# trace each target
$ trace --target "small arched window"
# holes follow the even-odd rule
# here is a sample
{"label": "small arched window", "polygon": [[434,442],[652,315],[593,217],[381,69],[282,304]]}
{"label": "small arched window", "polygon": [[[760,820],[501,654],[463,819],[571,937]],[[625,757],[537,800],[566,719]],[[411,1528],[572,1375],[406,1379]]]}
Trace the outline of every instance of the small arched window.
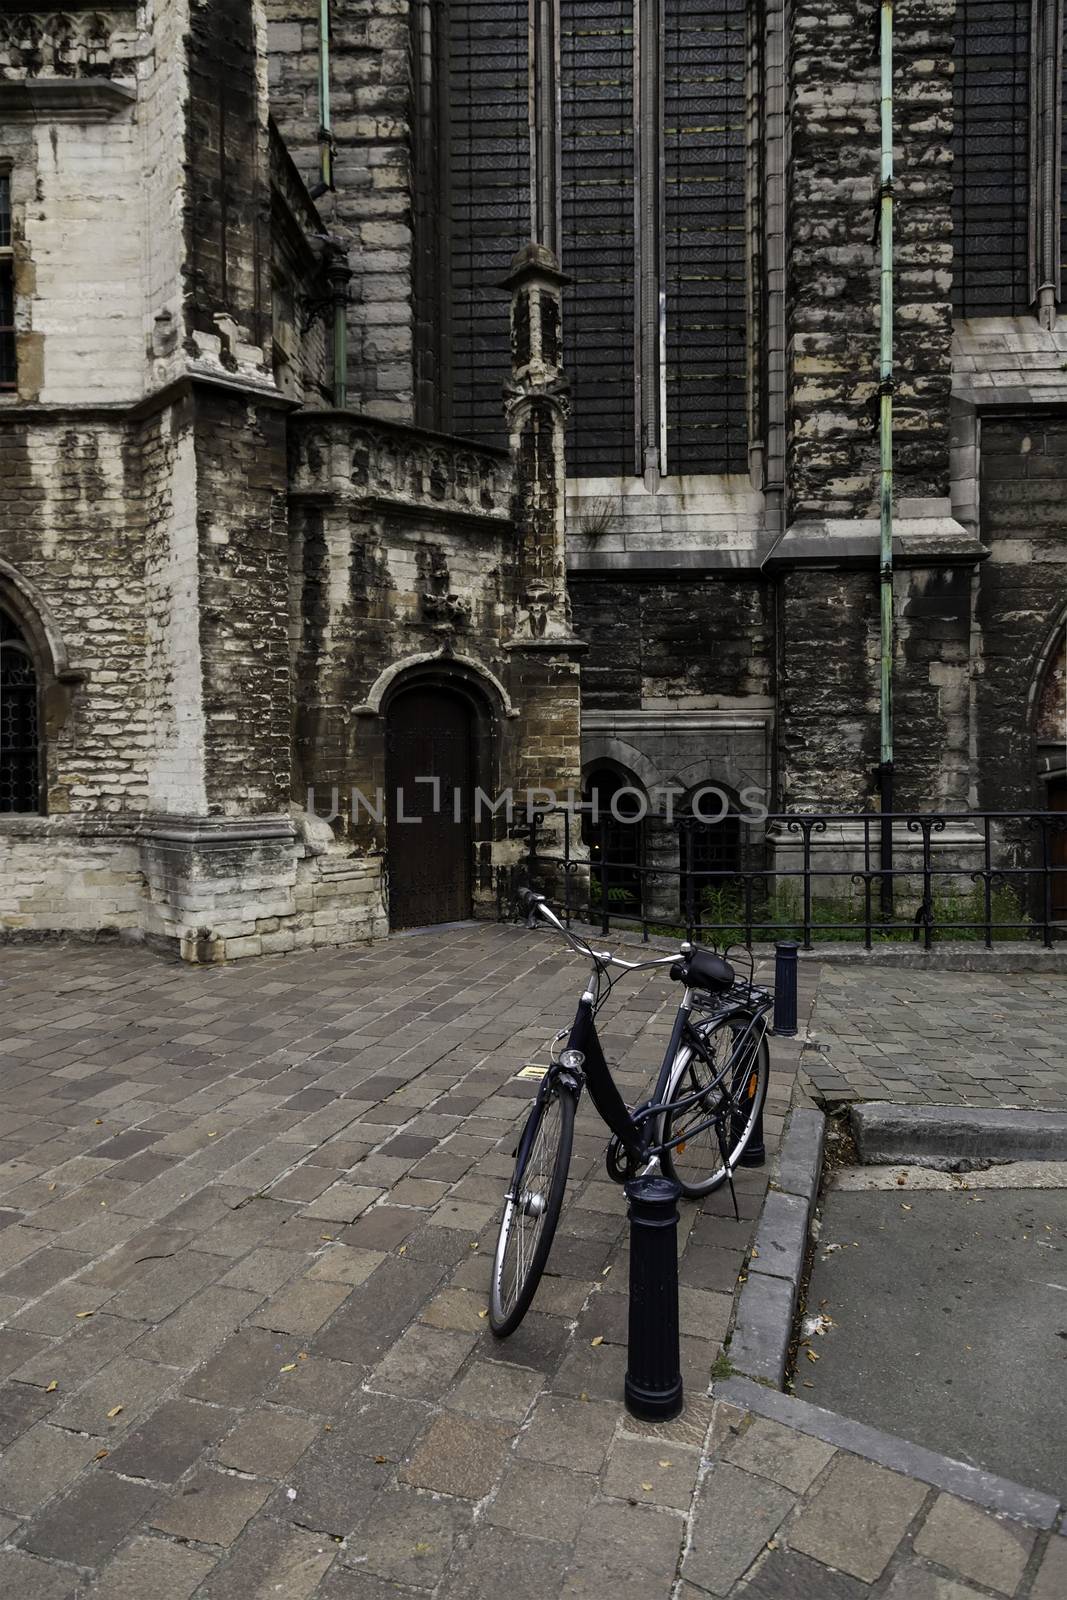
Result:
{"label": "small arched window", "polygon": [[719,815],[723,805],[720,790],[705,798],[694,796],[695,803],[685,802],[681,809],[679,833],[680,879],[680,913],[687,923],[712,925],[729,921],[740,912],[741,884],[738,876],[741,866],[741,834],[739,817],[729,812]]}
{"label": "small arched window", "polygon": [[583,838],[589,849],[593,903],[596,910],[623,917],[641,918],[642,913],[643,797],[625,776],[611,768],[601,767],[589,774],[584,785],[584,801],[591,808],[583,814]]}
{"label": "small arched window", "polygon": [[41,810],[40,749],[38,702],[38,678],[33,656],[27,641],[12,617],[0,608],[0,813],[37,813]]}

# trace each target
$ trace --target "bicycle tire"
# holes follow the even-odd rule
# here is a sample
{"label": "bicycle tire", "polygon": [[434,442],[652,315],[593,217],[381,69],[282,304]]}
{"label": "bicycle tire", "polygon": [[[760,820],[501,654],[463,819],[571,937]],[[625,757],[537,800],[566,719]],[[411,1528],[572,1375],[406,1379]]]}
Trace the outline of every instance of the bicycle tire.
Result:
{"label": "bicycle tire", "polygon": [[[769,1052],[765,1031],[748,1059],[736,1064],[729,1096],[717,1090],[716,1099],[694,1105],[689,1111],[673,1114],[667,1110],[658,1121],[657,1143],[665,1144],[684,1130],[684,1118],[692,1125],[704,1120],[718,1107],[730,1118],[725,1163],[713,1126],[681,1146],[663,1151],[662,1164],[665,1172],[680,1184],[684,1196],[695,1199],[711,1194],[724,1184],[748,1145],[765,1102],[769,1079]],[[729,1061],[737,1036],[757,1013],[733,1011],[728,1015],[696,1024],[697,1030],[719,1064]],[[706,1062],[688,1045],[679,1050],[667,1085],[666,1100],[675,1100],[697,1091],[712,1078]],[[712,1164],[708,1167],[703,1159],[706,1151]]]}
{"label": "bicycle tire", "polygon": [[[503,1339],[515,1331],[528,1311],[546,1265],[561,1211],[571,1158],[576,1102],[573,1090],[556,1083],[533,1108],[523,1133],[537,1120],[522,1171],[517,1166],[505,1205],[494,1253],[488,1319],[494,1336]],[[536,1214],[537,1230],[534,1238],[527,1237],[526,1222],[536,1198],[543,1208]],[[553,1118],[559,1118],[554,1141],[551,1130]],[[538,1185],[531,1195],[531,1178]],[[515,1259],[509,1262],[509,1250]]]}

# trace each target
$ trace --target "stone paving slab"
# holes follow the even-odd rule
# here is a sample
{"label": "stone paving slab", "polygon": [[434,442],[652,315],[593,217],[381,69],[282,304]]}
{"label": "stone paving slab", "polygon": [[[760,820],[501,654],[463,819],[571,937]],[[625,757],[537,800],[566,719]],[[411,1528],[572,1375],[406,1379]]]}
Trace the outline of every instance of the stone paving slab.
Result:
{"label": "stone paving slab", "polygon": [[[0,949],[0,1593],[37,1597],[261,1597],[383,1600],[383,1596],[510,1597],[671,1596],[689,1531],[711,1418],[707,1390],[767,1182],[759,1170],[738,1177],[739,1223],[725,1194],[681,1210],[681,1353],[689,1403],[678,1422],[649,1430],[622,1409],[628,1275],[623,1195],[603,1174],[606,1134],[587,1103],[579,1115],[569,1193],[547,1278],[523,1327],[505,1344],[492,1340],[484,1313],[491,1249],[517,1131],[536,1085],[514,1076],[571,1017],[585,968],[551,941],[517,929],[472,926],[346,952],[273,958],[210,970],[176,967],[135,948],[37,945]],[[602,1033],[625,1095],[645,1095],[669,1029],[676,989],[657,973],[620,987]],[[766,1131],[773,1147],[791,1094],[796,1052],[776,1052]]]}
{"label": "stone paving slab", "polygon": [[[818,1408],[737,1379],[724,1384],[713,1418],[700,1493],[713,1484],[703,1516],[699,1504],[682,1572],[696,1587],[679,1591],[676,1600],[696,1600],[699,1593],[749,1600],[973,1600],[992,1595],[1021,1600],[1047,1600],[1067,1571],[1067,1546],[1058,1502],[911,1446]],[[976,1503],[971,1494],[985,1496],[986,1505]],[[755,1525],[764,1539],[751,1537]]]}
{"label": "stone paving slab", "polygon": [[1067,1109],[1067,975],[1048,972],[948,972],[823,966],[810,1036],[802,1057],[802,1083],[815,1099],[883,1100],[895,1103],[1024,1108],[1031,1111]]}

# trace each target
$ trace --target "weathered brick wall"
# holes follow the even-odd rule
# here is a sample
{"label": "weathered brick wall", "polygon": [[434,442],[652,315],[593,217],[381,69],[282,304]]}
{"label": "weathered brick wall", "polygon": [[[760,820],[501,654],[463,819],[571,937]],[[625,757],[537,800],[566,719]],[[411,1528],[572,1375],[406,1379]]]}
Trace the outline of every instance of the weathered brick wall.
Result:
{"label": "weathered brick wall", "polygon": [[[779,649],[779,777],[782,807],[803,806],[816,809],[864,809],[878,793],[876,771],[880,758],[880,645],[878,581],[874,572],[808,570],[786,574],[781,581],[778,611]],[[970,730],[970,632],[972,568],[898,570],[895,587],[894,725],[895,809],[957,809],[967,804]]]}
{"label": "weathered brick wall", "polygon": [[196,400],[195,430],[200,564],[200,646],[203,669],[207,804],[231,816],[286,809],[290,794],[290,716],[288,618],[285,605],[288,561],[285,492],[286,457],[285,412],[267,402],[258,404],[217,391],[200,390]]}
{"label": "weathered brick wall", "polygon": [[102,423],[42,421],[4,424],[0,438],[0,556],[36,588],[48,606],[67,648],[71,665],[87,675],[73,692],[64,722],[48,740],[48,808],[51,813],[120,812],[139,809],[146,799],[145,757],[144,586],[136,462],[127,447],[123,428]]}
{"label": "weathered brick wall", "polygon": [[[349,316],[349,385],[352,404],[380,417],[409,422],[414,417],[414,261],[411,114],[412,54],[410,0],[333,0],[331,41],[333,128],[337,145],[335,168],[336,194],[318,202],[328,228],[347,244],[354,275]],[[318,40],[318,0],[267,0],[271,62],[271,110],[309,187],[319,179]]]}
{"label": "weathered brick wall", "polygon": [[[144,362],[144,329],[141,284],[145,238],[140,201],[142,138],[132,107],[119,104],[106,116],[75,121],[67,114],[24,116],[0,126],[0,160],[10,164],[14,207],[19,372],[21,397],[46,403],[87,403],[120,395],[132,399],[142,391]],[[49,81],[106,80],[131,91],[150,53],[150,36],[138,28],[135,7],[128,5],[86,15],[27,11],[0,18],[0,73],[12,89],[31,81],[46,93]]]}
{"label": "weathered brick wall", "polygon": [[0,835],[0,940],[51,933],[97,934],[101,932],[132,933],[141,927],[145,886],[136,842],[131,833],[118,833],[114,821],[104,825],[68,819],[7,819]]}
{"label": "weathered brick wall", "polygon": [[895,805],[897,809],[965,810],[971,793],[971,623],[975,572],[971,566],[914,569],[898,575],[894,699]]}
{"label": "weathered brick wall", "polygon": [[591,646],[582,663],[583,702],[591,708],[678,707],[736,703],[748,697],[773,694],[773,588],[763,580],[741,581],[710,576],[697,579],[645,583],[572,578],[571,591],[575,632]]}
{"label": "weathered brick wall", "polygon": [[902,497],[944,496],[948,493],[952,315],[952,216],[953,22],[956,0],[899,0],[895,7],[894,65],[895,189],[895,299],[894,353],[897,387],[894,404],[894,444],[896,493]]}
{"label": "weathered brick wall", "polygon": [[[855,0],[795,0],[789,100],[791,135],[788,234],[789,497],[792,516],[863,517],[877,510],[878,267],[879,135],[877,12]],[[947,493],[951,312],[951,32],[953,0],[905,0],[897,7],[894,70],[896,145],[896,490],[900,496],[929,496]]]}
{"label": "weathered brick wall", "polygon": [[[248,0],[213,0],[192,6],[185,45],[188,67],[188,106],[186,126],[186,199],[184,266],[187,328],[214,336],[219,332],[218,316],[233,318],[253,344],[263,346],[270,330],[269,233],[269,195],[266,104],[261,93],[257,2]],[[223,345],[222,364],[236,363],[233,353]]]}
{"label": "weathered brick wall", "polygon": [[991,554],[980,570],[976,610],[976,716],[977,724],[976,799],[982,807],[992,809],[1027,807],[1042,802],[1043,794],[1036,781],[1036,726],[1041,686],[1038,677],[1054,629],[1061,627],[1067,604],[1067,564],[1064,539],[1064,507],[1067,503],[1067,421],[1062,414],[983,420],[981,440],[981,532]]}
{"label": "weathered brick wall", "polygon": [[781,808],[847,809],[863,807],[872,792],[872,774],[879,761],[878,708],[878,592],[874,573],[799,571],[782,578],[778,609],[779,655],[778,702],[779,723],[779,775]]}
{"label": "weathered brick wall", "polygon": [[329,290],[322,271],[321,235],[324,225],[274,123],[270,128],[272,310],[273,373],[276,384],[284,396],[307,406],[321,406],[332,401],[332,307],[325,302]]}
{"label": "weathered brick wall", "polygon": [[148,417],[137,434],[144,522],[146,727],[145,732],[149,810],[162,812],[197,814],[206,810],[205,753],[199,601],[200,597],[197,515],[197,477],[191,396]]}
{"label": "weathered brick wall", "polygon": [[138,119],[143,131],[143,203],[145,222],[144,288],[144,322],[150,365],[149,387],[161,386],[179,375],[186,363],[184,298],[185,286],[183,236],[186,181],[184,164],[186,151],[185,109],[187,66],[185,49],[191,0],[167,0],[151,7],[151,51],[144,64],[139,89]]}

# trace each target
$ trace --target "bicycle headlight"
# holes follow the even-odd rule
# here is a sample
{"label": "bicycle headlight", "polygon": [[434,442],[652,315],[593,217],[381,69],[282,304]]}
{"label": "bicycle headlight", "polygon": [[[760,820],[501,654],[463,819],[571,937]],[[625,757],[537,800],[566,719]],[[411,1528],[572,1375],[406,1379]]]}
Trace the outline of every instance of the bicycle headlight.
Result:
{"label": "bicycle headlight", "polygon": [[584,1065],[584,1053],[574,1049],[567,1049],[562,1052],[559,1059],[562,1066],[573,1071],[580,1071]]}

